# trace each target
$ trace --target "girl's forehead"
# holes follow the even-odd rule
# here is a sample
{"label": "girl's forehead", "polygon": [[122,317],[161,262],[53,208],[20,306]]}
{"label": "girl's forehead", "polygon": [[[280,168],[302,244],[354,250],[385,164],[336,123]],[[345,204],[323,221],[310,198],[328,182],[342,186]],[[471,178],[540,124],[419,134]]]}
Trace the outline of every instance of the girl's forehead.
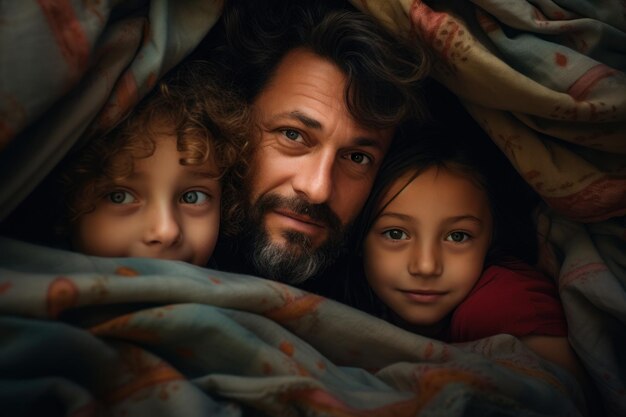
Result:
{"label": "girl's forehead", "polygon": [[469,171],[465,172],[460,169],[452,168],[445,166],[434,165],[423,169],[413,168],[403,173],[395,179],[391,181],[389,185],[378,202],[378,209],[380,210],[392,203],[400,196],[406,195],[408,188],[412,189],[425,190],[419,197],[426,198],[430,196],[435,196],[448,190],[467,190],[472,192],[461,194],[467,194],[473,197],[472,199],[478,199],[482,200],[489,206],[489,198],[485,189],[480,183],[477,176],[473,176]]}

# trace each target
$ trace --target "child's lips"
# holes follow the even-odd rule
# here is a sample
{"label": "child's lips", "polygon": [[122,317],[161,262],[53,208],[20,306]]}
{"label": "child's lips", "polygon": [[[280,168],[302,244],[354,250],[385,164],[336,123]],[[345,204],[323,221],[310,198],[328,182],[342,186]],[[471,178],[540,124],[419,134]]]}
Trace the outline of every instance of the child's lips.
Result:
{"label": "child's lips", "polygon": [[433,290],[400,290],[407,298],[413,301],[420,303],[433,303],[441,299],[445,295],[447,294],[447,291]]}

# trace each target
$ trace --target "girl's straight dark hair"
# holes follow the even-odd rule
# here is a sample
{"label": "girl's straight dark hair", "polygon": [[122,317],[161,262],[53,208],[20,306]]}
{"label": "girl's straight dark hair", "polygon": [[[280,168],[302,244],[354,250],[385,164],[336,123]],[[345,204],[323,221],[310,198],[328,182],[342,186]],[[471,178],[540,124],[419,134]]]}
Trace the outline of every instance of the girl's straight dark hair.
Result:
{"label": "girl's straight dark hair", "polygon": [[[363,271],[361,253],[364,240],[370,228],[387,205],[411,182],[429,168],[434,167],[465,177],[485,192],[489,200],[493,221],[492,243],[485,259],[485,267],[496,264],[506,264],[508,259],[517,258],[531,264],[536,262],[537,250],[536,235],[529,202],[520,200],[526,195],[515,191],[528,187],[495,146],[485,147],[467,138],[458,138],[440,128],[420,128],[417,124],[407,123],[398,131],[392,148],[383,162],[369,197],[355,225],[351,242],[353,256],[348,264],[343,294],[344,302],[379,316],[386,316],[386,309],[369,288]],[[412,173],[397,193],[383,200],[387,191],[394,182],[407,173]]]}

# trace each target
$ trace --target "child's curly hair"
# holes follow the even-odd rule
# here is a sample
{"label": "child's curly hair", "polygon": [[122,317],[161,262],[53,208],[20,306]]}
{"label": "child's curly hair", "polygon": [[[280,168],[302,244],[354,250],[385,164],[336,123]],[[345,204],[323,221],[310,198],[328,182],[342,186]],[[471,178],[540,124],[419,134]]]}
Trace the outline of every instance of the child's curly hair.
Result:
{"label": "child's curly hair", "polygon": [[[95,209],[95,202],[110,190],[114,183],[132,174],[135,159],[149,157],[154,153],[156,136],[166,134],[176,136],[181,165],[200,165],[212,160],[217,168],[217,176],[222,180],[222,210],[225,218],[240,199],[241,185],[247,170],[247,163],[251,150],[249,141],[252,124],[248,107],[233,89],[225,88],[218,75],[208,63],[197,61],[183,65],[156,86],[154,90],[139,104],[127,118],[106,135],[94,139],[73,157],[61,175],[61,183],[64,189],[67,214],[60,227],[61,233],[68,233],[73,222],[83,215]],[[223,225],[228,229],[228,221]]]}

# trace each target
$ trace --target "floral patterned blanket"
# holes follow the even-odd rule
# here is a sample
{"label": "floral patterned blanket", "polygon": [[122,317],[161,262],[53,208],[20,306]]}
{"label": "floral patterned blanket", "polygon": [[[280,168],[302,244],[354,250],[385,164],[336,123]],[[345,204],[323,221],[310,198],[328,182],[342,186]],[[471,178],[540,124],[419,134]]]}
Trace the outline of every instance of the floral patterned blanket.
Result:
{"label": "floral patterned blanket", "polygon": [[502,335],[464,345],[452,346],[411,334],[349,307],[273,281],[204,269],[180,262],[145,259],[112,259],[96,258],[0,239],[0,401],[4,415],[47,415],[88,416],[92,415],[131,416],[228,416],[251,415],[287,416],[294,415],[331,416],[500,415],[522,416],[553,415],[578,415],[581,398],[578,386],[562,370],[541,361],[511,336]]}
{"label": "floral patterned blanket", "polygon": [[[512,337],[501,335],[463,345],[446,345],[404,331],[342,305],[275,282],[158,260],[102,259],[0,239],[0,405],[3,415],[133,416],[148,415],[301,415],[340,416],[581,415],[583,408],[580,388],[568,374],[536,357]],[[557,280],[569,324],[571,342],[599,390],[607,416],[626,416],[626,11],[623,1],[548,0],[544,1],[476,0],[469,2],[402,0],[352,0],[353,4],[395,30],[429,46],[437,57],[434,76],[452,91],[544,201],[546,210],[537,227],[547,238],[541,261]],[[0,219],[5,218],[76,143],[111,127],[169,70],[195,48],[220,16],[220,0],[47,1],[24,0],[0,5]]]}

